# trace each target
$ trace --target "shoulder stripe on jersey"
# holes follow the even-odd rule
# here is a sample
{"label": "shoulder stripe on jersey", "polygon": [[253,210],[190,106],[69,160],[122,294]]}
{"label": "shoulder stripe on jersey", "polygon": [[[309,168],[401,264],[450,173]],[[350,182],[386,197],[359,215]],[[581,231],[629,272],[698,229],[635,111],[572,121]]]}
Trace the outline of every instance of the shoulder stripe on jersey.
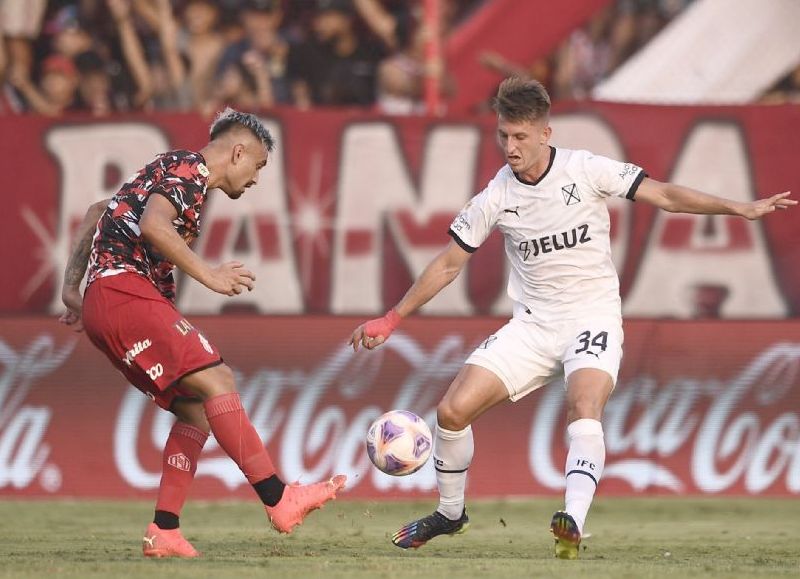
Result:
{"label": "shoulder stripe on jersey", "polygon": [[644,170],[640,170],[639,174],[637,176],[634,180],[627,194],[626,193],[626,198],[632,201],[635,201],[635,194],[639,186],[645,177],[648,177],[648,175]]}
{"label": "shoulder stripe on jersey", "polygon": [[549,162],[545,170],[542,174],[537,180],[532,182],[524,179],[517,173],[513,173],[516,179],[520,182],[526,185],[533,186],[537,185],[547,176],[551,169],[553,165],[555,159],[556,153],[556,148],[550,145],[550,155]]}
{"label": "shoulder stripe on jersey", "polygon": [[461,240],[455,232],[449,228],[448,233],[456,242],[463,250],[469,253],[473,253],[479,248],[472,247],[467,244]]}

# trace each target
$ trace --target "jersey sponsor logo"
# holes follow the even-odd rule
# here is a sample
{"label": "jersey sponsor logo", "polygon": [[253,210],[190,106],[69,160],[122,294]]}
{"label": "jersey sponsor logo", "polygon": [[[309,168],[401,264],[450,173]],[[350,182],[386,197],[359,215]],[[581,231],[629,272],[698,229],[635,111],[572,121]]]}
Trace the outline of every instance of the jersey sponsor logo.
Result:
{"label": "jersey sponsor logo", "polygon": [[468,230],[472,229],[464,213],[460,213],[455,219],[451,225],[451,229],[455,232],[459,232],[464,229]]}
{"label": "jersey sponsor logo", "polygon": [[184,318],[180,320],[174,324],[174,328],[183,336],[185,336],[194,329],[194,328],[190,322]]}
{"label": "jersey sponsor logo", "polygon": [[621,180],[628,176],[636,173],[639,171],[639,167],[631,163],[625,163],[622,170],[618,175]]}
{"label": "jersey sponsor logo", "polygon": [[581,199],[575,183],[572,183],[561,188],[564,201],[567,206],[573,205],[579,203]]}
{"label": "jersey sponsor logo", "polygon": [[161,363],[157,363],[147,370],[148,376],[154,381],[163,375],[164,371],[163,365]]}
{"label": "jersey sponsor logo", "polygon": [[124,358],[121,360],[130,368],[134,359],[141,353],[152,345],[151,339],[146,339],[135,343],[132,348],[127,351]]}
{"label": "jersey sponsor logo", "polygon": [[203,347],[209,354],[213,354],[214,352],[212,347],[208,341],[202,334],[198,332],[198,337],[200,342]]}
{"label": "jersey sponsor logo", "polygon": [[567,231],[520,242],[518,248],[522,255],[523,261],[527,261],[529,257],[560,250],[572,248],[579,244],[583,244],[592,240],[588,233],[588,224],[582,224],[577,227]]}
{"label": "jersey sponsor logo", "polygon": [[177,453],[169,456],[167,460],[168,465],[179,470],[187,472],[191,471],[191,461],[186,455],[182,453]]}
{"label": "jersey sponsor logo", "polygon": [[519,212],[519,206],[517,206],[512,209],[503,209],[504,213],[508,213],[515,214],[518,218],[520,217]]}

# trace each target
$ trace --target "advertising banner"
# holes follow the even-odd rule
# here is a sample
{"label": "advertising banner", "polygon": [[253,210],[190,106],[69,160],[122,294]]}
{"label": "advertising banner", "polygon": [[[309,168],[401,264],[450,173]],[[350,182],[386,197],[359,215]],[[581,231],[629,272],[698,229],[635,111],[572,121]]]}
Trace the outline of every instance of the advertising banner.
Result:
{"label": "advertising banner", "polygon": [[[235,202],[214,191],[203,211],[200,237],[194,248],[208,261],[242,260],[259,278],[259,290],[231,299],[208,291],[191,280],[179,280],[179,308],[187,314],[218,314],[233,310],[264,314],[316,314],[361,315],[382,313],[402,296],[410,283],[448,242],[447,230],[454,216],[495,174],[503,163],[495,143],[494,117],[386,118],[365,112],[306,112],[279,110],[263,117],[278,143],[257,185]],[[158,153],[175,148],[200,149],[206,142],[208,120],[193,114],[158,114],[94,119],[78,116],[55,120],[38,117],[0,117],[0,171],[4,175],[1,260],[6,272],[0,285],[0,313],[57,313],[60,309],[60,285],[74,230],[91,203],[111,196],[126,179]],[[696,216],[661,212],[641,202],[609,201],[613,257],[620,276],[625,314],[632,317],[669,318],[781,319],[800,313],[800,232],[795,211],[778,212],[756,223],[729,216]],[[789,190],[800,194],[800,174],[795,170],[800,145],[800,108],[795,106],[711,107],[654,107],[595,103],[557,106],[551,119],[554,146],[587,150],[642,166],[653,179],[673,181],[742,202]],[[464,273],[421,311],[422,315],[509,315],[512,306],[505,292],[508,271],[500,235],[495,232],[471,259]]]}
{"label": "advertising banner", "polygon": [[[619,380],[603,419],[607,457],[600,492],[606,495],[651,494],[800,496],[800,324],[793,322],[630,322],[626,323],[625,354]],[[349,477],[347,497],[399,497],[428,495],[436,490],[432,462],[409,477],[388,477],[373,468],[366,455],[365,436],[369,423],[388,409],[411,409],[434,426],[436,404],[470,352],[505,322],[500,318],[411,318],[381,349],[354,354],[345,344],[352,330],[361,320],[357,318],[230,316],[190,318],[219,349],[233,370],[248,413],[285,480],[309,482],[345,472]],[[173,418],[132,387],[86,339],[48,319],[23,317],[0,322],[0,497],[153,497],[160,478],[161,451]],[[561,495],[567,442],[563,383],[555,382],[518,401],[495,407],[474,424],[476,451],[468,476],[469,496]],[[201,498],[251,498],[252,492],[244,477],[211,438],[203,451],[191,496]]]}

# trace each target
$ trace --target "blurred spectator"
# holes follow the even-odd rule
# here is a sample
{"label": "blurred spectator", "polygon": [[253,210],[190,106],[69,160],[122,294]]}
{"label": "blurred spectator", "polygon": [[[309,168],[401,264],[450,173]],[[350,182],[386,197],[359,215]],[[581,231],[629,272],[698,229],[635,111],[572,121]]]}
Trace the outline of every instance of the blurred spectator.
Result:
{"label": "blurred spectator", "polygon": [[372,106],[375,102],[378,64],[385,54],[383,46],[371,40],[360,37],[356,32],[357,14],[351,0],[317,0],[311,26],[313,35],[305,41],[292,46],[289,55],[289,70],[293,100],[296,106],[305,109],[315,106]]}
{"label": "blurred spectator", "polygon": [[72,61],[66,56],[55,54],[50,56],[43,62],[40,86],[35,85],[25,69],[20,67],[13,70],[10,77],[10,81],[22,94],[33,112],[47,116],[56,116],[75,106],[79,78],[77,69]]}
{"label": "blurred spectator", "polygon": [[[594,17],[582,27],[574,31],[551,54],[540,57],[529,65],[517,63],[495,52],[482,53],[480,63],[503,77],[513,75],[529,78],[535,78],[544,84],[553,98],[561,100],[580,100],[590,98],[594,87],[655,36],[669,20],[676,16],[693,0],[617,0]],[[489,106],[485,104],[482,108],[488,110]]]}
{"label": "blurred spectator", "polygon": [[181,52],[184,59],[188,64],[188,77],[194,104],[201,109],[210,101],[216,71],[225,46],[225,40],[219,30],[220,13],[217,4],[211,0],[189,0],[183,9],[182,20],[184,31],[184,36],[181,43]]}
{"label": "blurred spectator", "polygon": [[112,97],[112,82],[104,60],[97,52],[89,50],[78,54],[75,59],[75,65],[79,73],[79,89],[80,109],[89,111],[93,116],[105,116],[115,109]]}
{"label": "blurred spectator", "polygon": [[[354,0],[360,14],[370,28],[393,53],[380,62],[378,73],[377,86],[377,106],[380,111],[389,114],[425,113],[424,91],[426,79],[432,77],[437,79],[442,95],[451,95],[454,91],[454,82],[446,73],[444,59],[440,56],[437,62],[425,62],[425,45],[434,32],[427,28],[419,4],[415,10],[410,10],[407,4],[389,11],[377,0]],[[458,4],[453,0],[444,0],[441,4],[439,36],[443,46],[457,13]]]}
{"label": "blurred spectator", "polygon": [[[287,104],[291,102],[291,96],[287,71],[289,45],[279,32],[283,17],[280,0],[248,0],[242,10],[240,20],[244,34],[243,38],[227,48],[221,58],[217,73],[218,86],[213,97],[213,109],[225,104],[237,106],[263,109],[279,104]],[[239,90],[245,91],[240,96],[235,93]]]}
{"label": "blurred spectator", "polygon": [[39,36],[43,17],[47,3],[47,0],[0,0],[0,24],[2,32],[1,36],[7,41],[7,65],[10,69],[9,74],[17,78],[25,76],[30,77],[33,66],[33,57],[32,42]]}
{"label": "blurred spectator", "polygon": [[555,71],[552,84],[555,98],[568,98],[580,100],[588,98],[593,87],[608,74],[611,69],[612,48],[608,37],[609,28],[613,20],[611,10],[605,9],[584,27],[573,31],[557,52]]}

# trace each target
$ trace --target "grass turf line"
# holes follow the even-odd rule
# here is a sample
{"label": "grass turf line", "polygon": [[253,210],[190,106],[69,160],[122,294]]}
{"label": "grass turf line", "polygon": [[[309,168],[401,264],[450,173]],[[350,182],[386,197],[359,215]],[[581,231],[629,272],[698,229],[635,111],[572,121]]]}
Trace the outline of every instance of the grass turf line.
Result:
{"label": "grass turf line", "polygon": [[590,576],[594,579],[714,577],[725,578],[800,577],[800,551],[796,543],[800,530],[800,501],[793,499],[703,499],[657,498],[617,499],[598,497],[586,525],[592,536],[583,542],[580,561],[553,560],[549,523],[552,512],[561,506],[558,499],[474,501],[467,504],[472,526],[464,536],[437,538],[418,550],[402,551],[390,543],[391,534],[404,523],[431,512],[435,502],[337,501],[313,515],[290,536],[280,536],[270,528],[257,502],[189,502],[181,519],[185,536],[204,554],[201,560],[144,560],[141,555],[140,539],[152,513],[150,502],[55,501],[0,500],[0,577],[28,578],[53,577],[199,578],[238,579],[257,575],[286,578],[333,577],[550,577],[566,579]]}

